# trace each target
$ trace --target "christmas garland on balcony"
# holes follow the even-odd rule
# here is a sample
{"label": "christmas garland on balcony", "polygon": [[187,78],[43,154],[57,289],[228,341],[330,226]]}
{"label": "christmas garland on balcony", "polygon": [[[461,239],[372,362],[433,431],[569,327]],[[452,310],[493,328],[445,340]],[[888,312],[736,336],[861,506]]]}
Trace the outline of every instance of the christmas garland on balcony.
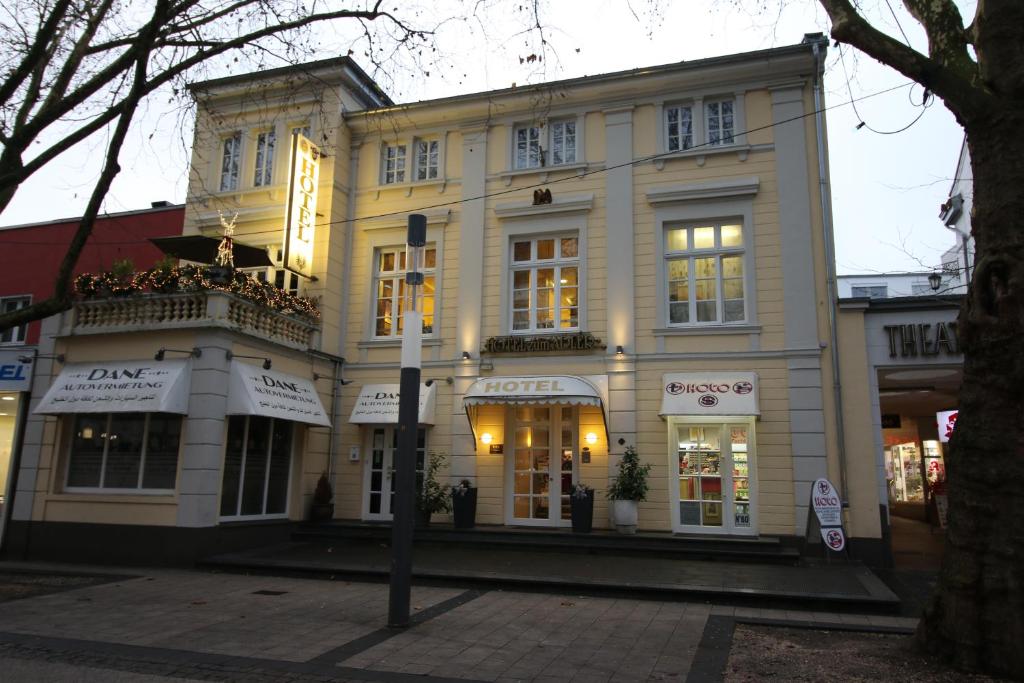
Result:
{"label": "christmas garland on balcony", "polygon": [[142,272],[135,272],[122,262],[117,262],[111,270],[98,273],[82,273],[74,279],[74,292],[84,299],[103,298],[113,296],[128,296],[147,292],[162,293],[209,291],[223,291],[235,294],[256,304],[281,313],[305,318],[313,322],[320,322],[320,312],[315,299],[308,297],[300,297],[254,277],[247,273],[229,267],[176,266],[161,265]]}

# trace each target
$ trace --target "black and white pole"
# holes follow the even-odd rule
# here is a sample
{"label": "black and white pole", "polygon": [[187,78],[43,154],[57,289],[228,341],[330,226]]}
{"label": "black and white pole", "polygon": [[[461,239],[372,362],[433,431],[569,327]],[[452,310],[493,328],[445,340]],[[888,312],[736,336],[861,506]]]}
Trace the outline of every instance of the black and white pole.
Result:
{"label": "black and white pole", "polygon": [[388,624],[392,628],[403,628],[409,626],[410,606],[413,532],[415,508],[415,474],[421,368],[422,304],[419,292],[425,278],[422,272],[426,238],[426,216],[419,214],[409,214],[402,320],[402,330],[398,449],[396,455]]}

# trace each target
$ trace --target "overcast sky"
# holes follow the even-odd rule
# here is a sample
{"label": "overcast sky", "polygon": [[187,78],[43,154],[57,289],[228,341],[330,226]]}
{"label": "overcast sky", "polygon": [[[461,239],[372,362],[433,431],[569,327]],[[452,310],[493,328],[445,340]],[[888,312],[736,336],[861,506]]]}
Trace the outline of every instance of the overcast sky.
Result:
{"label": "overcast sky", "polygon": [[[908,82],[905,78],[846,47],[829,49],[826,78],[827,120],[838,269],[841,274],[930,269],[954,240],[936,216],[953,180],[963,132],[939,100],[921,112],[922,88],[903,87],[856,103],[857,112],[848,103],[852,96],[857,99]],[[438,43],[453,67],[432,72],[430,78],[399,77],[385,88],[400,102],[473,92],[544,80],[557,80],[798,43],[804,33],[828,30],[825,14],[811,0],[790,0],[782,13],[748,12],[726,0],[665,0],[666,7],[652,15],[645,0],[557,0],[546,11],[547,37],[554,50],[539,69],[518,62],[533,51],[523,36],[507,38],[518,30],[522,16],[491,17],[486,37],[466,23],[452,23],[438,35]],[[122,169],[104,206],[107,212],[146,208],[155,200],[184,201],[188,157],[175,116],[166,115],[155,98],[140,117],[121,157]],[[98,143],[84,143],[27,183],[0,217],[1,226],[74,216],[82,211],[97,173]],[[925,47],[924,33],[897,2],[891,2],[906,36],[918,50]],[[881,2],[872,15],[880,29],[903,39],[887,5]],[[334,56],[347,38],[325,33],[321,58]],[[879,133],[902,129],[920,116],[906,131],[888,135]],[[963,3],[966,17],[973,13],[973,3]]]}

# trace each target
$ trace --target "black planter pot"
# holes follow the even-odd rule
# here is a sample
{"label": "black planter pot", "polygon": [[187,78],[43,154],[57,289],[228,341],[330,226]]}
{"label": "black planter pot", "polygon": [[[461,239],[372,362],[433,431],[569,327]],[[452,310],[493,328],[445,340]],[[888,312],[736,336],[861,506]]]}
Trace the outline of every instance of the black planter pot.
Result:
{"label": "black planter pot", "polygon": [[432,513],[421,510],[417,508],[414,517],[414,528],[429,528]]}
{"label": "black planter pot", "polygon": [[471,529],[475,527],[475,518],[477,503],[477,494],[478,490],[475,488],[469,488],[460,493],[457,490],[452,496],[454,523],[454,527],[458,529]]}
{"label": "black planter pot", "polygon": [[580,533],[588,533],[592,531],[594,499],[594,491],[586,491],[585,497],[580,498],[574,494],[570,496],[572,528],[573,532]]}
{"label": "black planter pot", "polygon": [[333,518],[334,510],[334,503],[313,503],[311,509],[310,516],[310,520],[314,522],[322,522],[331,520]]}

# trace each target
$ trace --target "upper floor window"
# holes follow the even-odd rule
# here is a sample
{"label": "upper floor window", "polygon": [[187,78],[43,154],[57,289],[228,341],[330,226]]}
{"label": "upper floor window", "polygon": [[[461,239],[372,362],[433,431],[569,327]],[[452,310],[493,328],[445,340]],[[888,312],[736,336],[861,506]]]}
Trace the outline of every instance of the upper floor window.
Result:
{"label": "upper floor window", "polygon": [[743,225],[730,223],[717,223],[669,227],[665,232],[665,251],[667,295],[667,320],[670,325],[683,325],[697,323],[728,323],[741,322],[746,319]]}
{"label": "upper floor window", "polygon": [[[378,338],[391,338],[400,337],[402,333],[405,289],[406,255],[405,246],[377,249],[375,262],[374,305],[374,336]],[[436,290],[436,246],[428,244],[425,250],[423,271],[424,283],[421,289],[421,308],[423,315],[422,327],[423,335],[433,334]]]}
{"label": "upper floor window", "polygon": [[300,134],[308,139],[311,139],[311,127],[308,123],[304,125],[297,125],[292,127],[290,132],[293,135],[297,133]]}
{"label": "upper floor window", "polygon": [[175,487],[182,416],[157,413],[113,413],[109,414],[83,414],[75,417],[68,463],[66,485],[67,489],[144,490],[172,491]]}
{"label": "upper floor window", "polygon": [[734,144],[734,100],[730,99],[705,102],[707,140],[708,144],[713,146],[717,145]]}
{"label": "upper floor window", "polygon": [[244,269],[259,281],[271,283],[276,287],[295,295],[299,295],[300,281],[300,275],[283,268],[283,251],[281,247],[271,247],[271,256],[276,266],[262,268]]}
{"label": "upper floor window", "polygon": [[525,125],[514,127],[514,168],[523,169],[577,163],[577,122],[572,120],[550,122],[546,125]]}
{"label": "upper floor window", "polygon": [[236,132],[222,139],[222,158],[219,190],[223,192],[237,190],[239,186],[239,174],[241,154],[242,137],[241,132]]}
{"label": "upper floor window", "polygon": [[385,147],[383,157],[384,158],[382,184],[392,184],[405,182],[406,164],[406,145],[390,145]]}
{"label": "upper floor window", "polygon": [[418,181],[438,179],[439,166],[439,142],[436,140],[417,140],[415,144],[416,155],[415,153],[414,180]]}
{"label": "upper floor window", "polygon": [[864,285],[860,286],[851,286],[851,296],[854,297],[881,298],[886,298],[888,295],[888,290],[887,285]]}
{"label": "upper floor window", "polygon": [[517,238],[513,240],[511,254],[511,328],[513,332],[529,332],[579,329],[580,298],[578,238],[575,234],[555,237]]}
{"label": "upper floor window", "polygon": [[[7,329],[0,331],[0,344],[22,344],[25,342],[28,324],[27,323],[16,327]],[[31,296],[14,296],[0,298],[0,313],[10,313],[26,307],[31,303]]]}
{"label": "upper floor window", "polygon": [[264,186],[272,184],[272,179],[276,137],[276,132],[272,129],[268,131],[260,132],[257,137],[255,161],[255,165],[254,186]]}
{"label": "upper floor window", "polygon": [[693,148],[693,131],[692,108],[688,106],[672,106],[665,109],[667,132],[667,150],[672,151],[679,151]]}
{"label": "upper floor window", "polygon": [[733,97],[709,99],[698,97],[689,102],[662,106],[661,134],[663,141],[664,150],[668,152],[681,152],[686,150],[726,146],[735,144],[739,141],[742,134],[736,127],[743,125],[743,95]]}

